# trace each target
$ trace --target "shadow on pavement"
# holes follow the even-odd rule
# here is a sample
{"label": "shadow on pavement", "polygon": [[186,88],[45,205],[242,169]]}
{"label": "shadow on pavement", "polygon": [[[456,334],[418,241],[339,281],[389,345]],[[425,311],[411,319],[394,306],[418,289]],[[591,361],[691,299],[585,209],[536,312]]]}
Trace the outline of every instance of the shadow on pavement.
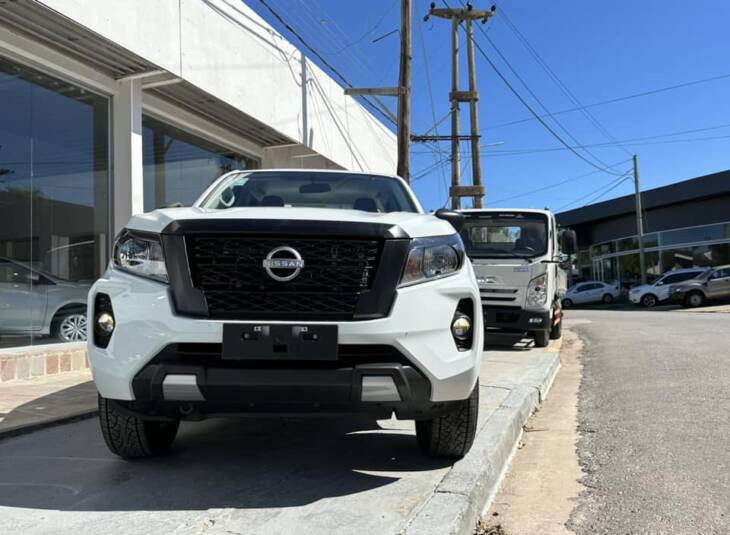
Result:
{"label": "shadow on pavement", "polygon": [[[0,392],[0,439],[9,435],[22,433],[25,428],[33,429],[54,423],[59,420],[74,418],[96,407],[96,389],[92,381],[88,381],[61,389],[46,395],[37,394],[32,391],[44,386],[24,381],[12,386],[12,390],[7,384]],[[16,406],[12,406],[24,399],[31,399]],[[7,406],[13,407],[8,411]],[[3,407],[7,411],[2,413]]]}
{"label": "shadow on pavement", "polygon": [[341,418],[253,419],[222,419],[183,424],[170,456],[136,461],[123,461],[110,454],[104,444],[95,418],[0,441],[0,506],[69,511],[205,510],[211,508],[258,508],[299,506],[330,497],[342,496],[383,487],[399,480],[409,472],[426,471],[448,466],[451,462],[424,457],[418,449],[411,422],[385,421],[386,430],[371,419]]}
{"label": "shadow on pavement", "polygon": [[529,337],[524,333],[514,333],[494,331],[487,331],[485,335],[485,350],[493,349],[519,351],[527,351],[535,347],[533,339]]}

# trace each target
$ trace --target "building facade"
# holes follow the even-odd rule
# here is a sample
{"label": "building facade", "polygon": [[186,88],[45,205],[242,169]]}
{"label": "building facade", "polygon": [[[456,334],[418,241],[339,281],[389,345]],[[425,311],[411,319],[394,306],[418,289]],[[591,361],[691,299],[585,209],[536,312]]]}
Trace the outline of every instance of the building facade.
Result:
{"label": "building facade", "polygon": [[[646,278],[650,281],[672,269],[730,264],[730,172],[729,170],[642,192]],[[581,280],[592,279],[619,283],[626,288],[641,281],[638,237],[636,231],[635,200],[633,194],[558,214],[556,215],[559,225],[576,230],[579,245],[578,266]]]}
{"label": "building facade", "polygon": [[366,109],[240,0],[20,0],[0,3],[0,267],[0,347],[56,343],[59,318],[74,307],[54,311],[61,288],[86,287],[105,270],[114,236],[132,215],[172,203],[191,204],[215,177],[231,169],[270,168],[328,168],[393,173],[396,166],[396,137]]}

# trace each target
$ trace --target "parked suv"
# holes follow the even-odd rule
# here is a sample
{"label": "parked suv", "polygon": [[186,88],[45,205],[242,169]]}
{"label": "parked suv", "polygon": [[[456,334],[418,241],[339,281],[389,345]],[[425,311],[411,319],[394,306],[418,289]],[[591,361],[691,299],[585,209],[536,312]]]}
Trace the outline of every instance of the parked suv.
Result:
{"label": "parked suv", "polygon": [[670,297],[670,292],[671,285],[691,279],[699,275],[705,271],[705,268],[690,268],[686,269],[678,269],[670,271],[666,273],[652,284],[641,285],[630,289],[629,294],[629,300],[635,304],[640,304],[647,308],[651,308],[662,302],[667,301]]}
{"label": "parked suv", "polygon": [[704,271],[696,277],[681,283],[672,285],[670,292],[673,301],[682,303],[684,307],[698,307],[703,305],[707,300],[714,299],[730,298],[730,265],[724,265],[711,268]]}
{"label": "parked suv", "polygon": [[397,177],[329,171],[233,171],[219,178],[192,207],[162,209],[132,218],[116,240],[110,267],[90,292],[88,305],[93,323],[89,344],[90,361],[98,391],[101,429],[109,450],[123,457],[140,457],[165,452],[175,437],[180,420],[197,420],[218,415],[364,412],[378,418],[416,419],[417,442],[425,454],[460,457],[470,448],[476,429],[483,328],[478,285],[457,230],[463,216],[446,210],[427,216],[406,183]]}

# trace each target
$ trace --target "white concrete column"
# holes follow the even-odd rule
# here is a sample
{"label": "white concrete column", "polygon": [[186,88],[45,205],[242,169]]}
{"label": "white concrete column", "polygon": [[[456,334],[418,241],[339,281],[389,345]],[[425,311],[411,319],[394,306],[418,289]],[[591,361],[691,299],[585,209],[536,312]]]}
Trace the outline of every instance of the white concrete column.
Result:
{"label": "white concrete column", "polygon": [[113,177],[112,181],[114,234],[116,235],[127,223],[131,215],[143,212],[144,206],[142,127],[142,79],[134,79],[119,82],[119,91],[112,100],[113,116]]}

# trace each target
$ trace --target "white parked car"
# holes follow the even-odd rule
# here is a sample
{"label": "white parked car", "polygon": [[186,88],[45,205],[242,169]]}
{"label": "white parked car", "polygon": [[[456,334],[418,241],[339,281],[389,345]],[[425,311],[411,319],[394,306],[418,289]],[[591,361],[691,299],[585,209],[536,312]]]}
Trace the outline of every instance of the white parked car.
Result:
{"label": "white parked car", "polygon": [[670,285],[681,282],[694,278],[707,270],[707,268],[688,268],[669,271],[653,283],[639,286],[630,289],[629,294],[630,301],[635,304],[640,304],[648,308],[653,307],[660,303],[670,299]]}
{"label": "white parked car", "polygon": [[620,290],[618,286],[599,281],[587,281],[576,284],[569,289],[562,300],[563,308],[569,308],[577,304],[582,304],[602,302],[606,304],[611,303],[620,296]]}
{"label": "white parked car", "polygon": [[477,424],[480,367],[484,332],[479,286],[458,232],[465,216],[448,210],[426,215],[408,185],[398,177],[335,171],[297,170],[232,171],[218,179],[192,207],[161,209],[132,218],[116,240],[109,269],[90,291],[88,305],[93,323],[87,347],[98,392],[101,429],[109,450],[122,457],[143,457],[165,452],[174,440],[180,421],[241,414],[352,413],[416,420],[417,443],[427,455],[461,457],[471,448]]}

